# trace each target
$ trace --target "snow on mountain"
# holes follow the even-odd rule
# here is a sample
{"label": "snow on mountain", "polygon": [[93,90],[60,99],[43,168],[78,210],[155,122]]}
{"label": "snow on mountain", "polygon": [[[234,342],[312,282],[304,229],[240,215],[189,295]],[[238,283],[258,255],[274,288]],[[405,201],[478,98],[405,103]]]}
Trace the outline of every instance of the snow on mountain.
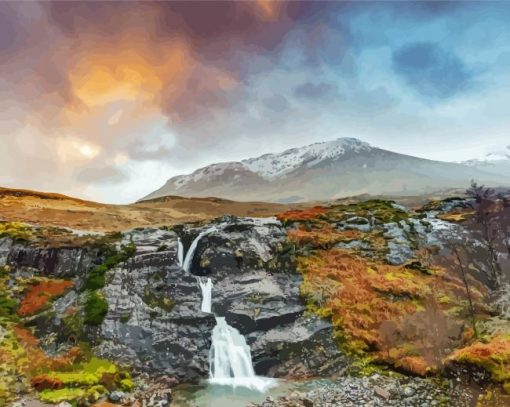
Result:
{"label": "snow on mountain", "polygon": [[276,153],[272,153],[236,162],[229,162],[214,164],[198,169],[192,173],[171,178],[162,187],[143,198],[143,200],[173,195],[191,197],[217,197],[241,201],[296,202],[335,199],[341,197],[362,194],[385,195],[412,195],[449,188],[462,188],[468,185],[471,179],[488,185],[510,186],[510,160],[503,160],[479,163],[450,163],[423,159],[380,149],[354,138],[341,138],[336,140],[313,144]]}
{"label": "snow on mountain", "polygon": [[256,158],[252,158],[241,161],[247,168],[263,177],[269,180],[289,172],[304,165],[310,167],[324,160],[338,158],[347,152],[354,152],[367,151],[371,149],[370,145],[355,138],[341,138],[333,141],[316,143],[300,148],[293,148],[280,153],[276,153],[266,154]]}
{"label": "snow on mountain", "polygon": [[226,171],[234,172],[239,171],[243,172],[247,170],[244,165],[238,162],[227,162],[223,163],[213,164],[199,169],[188,175],[183,175],[177,176],[171,179],[172,183],[177,189],[181,188],[187,184],[191,182],[206,181],[211,181],[225,174]]}
{"label": "snow on mountain", "polygon": [[370,151],[371,147],[368,143],[363,142],[355,138],[340,138],[333,141],[315,143],[304,147],[288,149],[280,153],[273,153],[267,154],[254,158],[246,159],[239,162],[228,162],[213,164],[199,169],[188,175],[182,175],[172,178],[169,182],[178,190],[190,183],[202,181],[208,182],[223,176],[227,171],[234,178],[249,170],[267,180],[271,180],[303,166],[310,167],[324,160],[338,158],[348,152]]}

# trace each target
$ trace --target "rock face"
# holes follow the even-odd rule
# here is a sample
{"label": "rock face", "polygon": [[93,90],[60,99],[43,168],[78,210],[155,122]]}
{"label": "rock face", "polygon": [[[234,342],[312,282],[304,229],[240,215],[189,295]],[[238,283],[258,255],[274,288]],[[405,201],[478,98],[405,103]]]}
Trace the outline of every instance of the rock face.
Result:
{"label": "rock face", "polygon": [[[229,324],[246,336],[253,353],[254,365],[257,373],[278,376],[288,376],[291,364],[297,375],[317,374],[326,369],[334,360],[337,371],[346,365],[332,340],[331,324],[320,320],[303,317],[304,307],[299,296],[300,276],[294,272],[293,260],[285,250],[285,234],[279,223],[272,219],[252,219],[224,218],[214,225],[215,230],[204,236],[197,242],[189,274],[178,265],[178,232],[184,244],[184,252],[188,251],[194,239],[211,225],[200,228],[184,228],[175,232],[163,232],[159,230],[147,230],[133,233],[130,238],[137,247],[137,255],[126,264],[111,271],[105,291],[109,311],[101,327],[101,335],[104,339],[100,346],[102,356],[124,359],[135,365],[178,377],[182,380],[195,380],[207,377],[211,332],[215,324],[214,315],[200,311],[202,297],[197,278],[207,276],[213,280],[212,307],[215,316],[224,316]],[[312,352],[313,347],[323,349],[322,353]]]}
{"label": "rock face", "polygon": [[[70,278],[80,276],[84,276],[90,268],[101,262],[100,250],[91,248],[47,248],[29,247],[19,244],[9,244],[5,241],[4,245],[9,249],[7,256],[5,256],[5,264],[14,265],[19,269],[34,269],[39,271],[39,274],[56,278]],[[0,265],[2,257],[2,244],[0,241]]]}
{"label": "rock face", "polygon": [[163,232],[159,230],[146,230],[132,234],[133,242],[137,247],[138,254],[121,267],[116,268],[109,273],[104,291],[109,307],[108,313],[101,327],[101,336],[103,340],[99,348],[102,356],[122,360],[143,370],[173,375],[185,380],[195,380],[207,376],[208,366],[207,358],[210,345],[210,333],[215,323],[213,316],[200,311],[201,296],[199,287],[195,276],[184,273],[177,261],[177,235],[173,232]]}
{"label": "rock face", "polygon": [[[275,377],[320,375],[342,370],[346,364],[345,358],[337,349],[332,339],[332,327],[328,322],[304,315],[305,308],[298,293],[302,277],[296,273],[292,252],[286,245],[286,234],[276,219],[227,218],[201,227],[181,226],[173,230],[147,229],[126,232],[118,245],[133,244],[136,248],[136,255],[105,272],[105,286],[97,290],[109,304],[106,315],[100,326],[84,325],[81,336],[95,345],[94,351],[101,356],[131,365],[136,370],[154,374],[172,376],[183,382],[197,381],[208,377],[208,355],[216,316],[224,316],[229,324],[244,334],[251,349],[256,373]],[[55,301],[51,307],[33,319],[38,335],[50,337],[52,332],[59,332],[57,341],[64,342],[70,337],[66,320],[70,310],[84,309],[87,298],[84,284],[92,268],[104,261],[100,248],[34,248],[12,243],[4,239],[0,243],[0,259],[14,266],[15,273],[72,279],[75,283],[74,289]],[[207,277],[213,280],[212,306],[213,314],[201,312],[202,296],[198,278]],[[187,273],[179,263],[179,240],[183,242],[184,253],[188,252],[195,237],[212,226],[214,230],[196,242],[196,248]]]}

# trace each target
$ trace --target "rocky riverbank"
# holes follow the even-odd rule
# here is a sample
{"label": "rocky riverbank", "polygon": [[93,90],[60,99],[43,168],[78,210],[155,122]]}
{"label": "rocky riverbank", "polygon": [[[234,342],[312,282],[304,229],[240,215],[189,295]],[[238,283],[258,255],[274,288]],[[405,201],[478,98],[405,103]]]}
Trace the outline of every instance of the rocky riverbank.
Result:
{"label": "rocky riverbank", "polygon": [[250,404],[249,407],[357,407],[361,406],[370,407],[388,407],[392,406],[421,407],[446,406],[467,407],[474,405],[474,395],[447,381],[441,384],[428,379],[412,378],[391,378],[376,374],[369,377],[340,377],[333,381],[329,380],[315,381],[309,386],[303,385],[303,389],[294,390],[286,395],[276,398],[270,397],[261,403]]}

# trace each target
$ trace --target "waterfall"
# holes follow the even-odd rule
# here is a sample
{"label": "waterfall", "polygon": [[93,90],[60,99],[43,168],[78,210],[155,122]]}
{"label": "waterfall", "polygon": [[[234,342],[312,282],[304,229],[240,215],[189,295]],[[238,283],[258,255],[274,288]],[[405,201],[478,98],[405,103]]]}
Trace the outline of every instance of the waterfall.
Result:
{"label": "waterfall", "polygon": [[184,259],[182,268],[187,272],[189,272],[191,267],[195,251],[197,247],[198,243],[202,237],[213,232],[217,230],[218,229],[214,226],[210,228],[203,231],[194,239],[189,248]]}
{"label": "waterfall", "polygon": [[236,387],[244,387],[263,392],[276,384],[274,379],[256,376],[252,364],[250,348],[247,344],[244,336],[239,331],[228,324],[224,317],[216,317],[216,325],[212,333],[212,342],[209,354],[210,377],[209,382],[213,384],[226,385]]}
{"label": "waterfall", "polygon": [[183,245],[181,240],[178,236],[178,254],[177,252],[178,263],[181,268],[183,267],[183,263],[184,251]]}
{"label": "waterfall", "polygon": [[[216,325],[212,332],[212,341],[209,353],[210,383],[235,387],[245,387],[256,391],[263,392],[276,384],[275,379],[256,376],[253,368],[250,349],[243,335],[239,331],[228,324],[224,317],[216,317]],[[216,225],[201,232],[193,241],[182,263],[182,244],[179,238],[179,248],[178,257],[184,271],[189,273],[198,243],[202,237],[217,230]],[[210,278],[204,280],[197,277],[202,293],[201,311],[212,314],[212,292],[213,284]]]}
{"label": "waterfall", "polygon": [[202,311],[207,313],[211,313],[212,301],[212,289],[213,285],[211,280],[212,279],[208,278],[205,282],[200,279],[199,278],[199,283],[201,288],[202,294],[202,300],[201,309]]}
{"label": "waterfall", "polygon": [[212,333],[212,344],[209,357],[210,361],[210,374],[211,378],[252,377],[255,375],[251,361],[251,353],[244,337],[240,334],[238,330],[228,325],[224,317],[216,317],[216,325]]}

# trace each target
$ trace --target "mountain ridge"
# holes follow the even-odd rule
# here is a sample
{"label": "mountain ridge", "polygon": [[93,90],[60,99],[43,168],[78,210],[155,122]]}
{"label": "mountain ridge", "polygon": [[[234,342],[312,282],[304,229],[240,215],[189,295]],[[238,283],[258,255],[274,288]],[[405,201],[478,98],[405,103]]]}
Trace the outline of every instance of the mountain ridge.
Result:
{"label": "mountain ridge", "polygon": [[298,202],[314,200],[334,199],[356,194],[419,194],[447,188],[458,188],[467,185],[472,178],[482,182],[506,186],[510,185],[510,174],[506,176],[462,163],[451,163],[420,158],[381,149],[355,138],[340,138],[335,140],[311,144],[306,146],[288,149],[278,153],[268,153],[260,156],[237,161],[217,163],[202,167],[189,174],[179,175],[171,178],[159,189],[144,197],[140,201],[171,195],[194,197],[216,196],[224,199],[247,200],[262,200],[272,202]]}

